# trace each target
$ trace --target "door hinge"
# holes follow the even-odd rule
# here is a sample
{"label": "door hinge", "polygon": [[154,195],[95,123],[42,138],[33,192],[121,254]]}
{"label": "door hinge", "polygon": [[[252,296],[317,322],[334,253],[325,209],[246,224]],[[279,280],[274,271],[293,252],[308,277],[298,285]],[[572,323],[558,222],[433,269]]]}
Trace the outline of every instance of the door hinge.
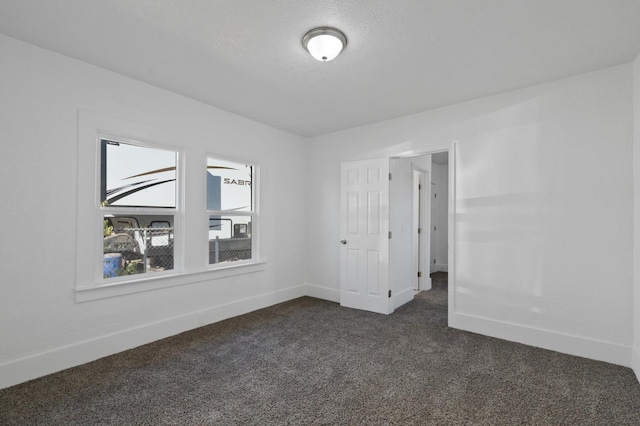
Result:
{"label": "door hinge", "polygon": [[388,236],[389,239],[393,238],[392,237],[392,233],[393,232],[389,231]]}
{"label": "door hinge", "polygon": [[392,292],[390,289],[388,292],[388,297],[391,298],[392,296]]}
{"label": "door hinge", "polygon": [[393,174],[389,173],[389,178],[390,182],[392,179],[392,175]]}
{"label": "door hinge", "polygon": [[418,186],[419,191],[420,190],[422,189],[422,185],[420,183]]}
{"label": "door hinge", "polygon": [[422,228],[418,228],[418,234],[421,234],[422,230]]}
{"label": "door hinge", "polygon": [[437,194],[435,192],[434,194],[434,198],[437,198]]}
{"label": "door hinge", "polygon": [[422,277],[422,273],[419,271],[418,270],[417,277],[420,278]]}
{"label": "door hinge", "polygon": [[436,231],[436,226],[434,226],[433,230]]}

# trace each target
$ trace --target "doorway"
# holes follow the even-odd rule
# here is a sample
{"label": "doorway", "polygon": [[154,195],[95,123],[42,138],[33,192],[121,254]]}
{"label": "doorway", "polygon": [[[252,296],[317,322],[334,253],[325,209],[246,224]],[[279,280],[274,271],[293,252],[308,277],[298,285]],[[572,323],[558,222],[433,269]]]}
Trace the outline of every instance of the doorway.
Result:
{"label": "doorway", "polygon": [[389,205],[390,219],[389,261],[390,287],[393,295],[392,308],[396,309],[414,298],[418,292],[428,291],[433,288],[433,272],[437,272],[438,288],[443,290],[443,277],[447,283],[449,264],[449,185],[448,166],[449,150],[438,152],[392,158],[390,165],[391,172]]}
{"label": "doorway", "polygon": [[[435,197],[445,209],[443,225],[435,225],[435,232],[446,241],[444,260],[440,264],[437,256],[434,263],[431,254],[432,227],[431,218],[432,174],[433,158],[439,151],[409,156],[391,157],[342,163],[341,179],[340,302],[343,306],[387,314],[415,298],[415,287],[420,291],[431,289],[431,263],[453,269],[453,232],[443,233],[444,229],[455,230],[449,219],[455,210],[454,203],[447,200],[441,188]],[[450,186],[448,181],[446,187],[454,189],[455,170],[453,161],[451,167],[444,168],[444,175],[452,180]],[[455,142],[440,150],[447,156],[455,151]],[[422,192],[414,192],[414,178],[419,183]],[[452,293],[448,291],[448,299],[453,307]],[[456,286],[449,278],[450,285]]]}
{"label": "doorway", "polygon": [[439,152],[431,155],[432,162],[431,167],[431,177],[430,216],[431,220],[430,225],[430,251],[429,272],[432,283],[432,288],[436,288],[440,291],[447,291],[448,287],[449,257],[449,226],[448,222],[449,212],[449,157],[448,152]]}
{"label": "doorway", "polygon": [[430,248],[429,239],[424,237],[428,234],[430,218],[429,199],[429,195],[428,186],[431,180],[429,177],[430,173],[417,166],[413,162],[412,197],[412,269],[413,291],[427,290],[431,288],[431,280],[428,272],[430,261]]}

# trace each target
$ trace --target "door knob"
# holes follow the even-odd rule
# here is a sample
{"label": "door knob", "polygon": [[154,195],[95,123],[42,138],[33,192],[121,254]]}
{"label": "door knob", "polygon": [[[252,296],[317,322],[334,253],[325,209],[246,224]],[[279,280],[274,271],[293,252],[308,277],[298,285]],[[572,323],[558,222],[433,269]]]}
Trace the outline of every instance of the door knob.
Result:
{"label": "door knob", "polygon": [[347,244],[347,241],[344,239],[339,242],[344,245]]}

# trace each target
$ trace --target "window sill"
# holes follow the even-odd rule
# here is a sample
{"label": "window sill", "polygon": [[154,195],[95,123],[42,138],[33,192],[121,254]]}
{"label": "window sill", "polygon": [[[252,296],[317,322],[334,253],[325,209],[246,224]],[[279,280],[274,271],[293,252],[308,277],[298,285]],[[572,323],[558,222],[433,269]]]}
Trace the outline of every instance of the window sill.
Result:
{"label": "window sill", "polygon": [[266,261],[256,262],[225,266],[196,272],[175,273],[175,274],[159,276],[147,276],[137,279],[124,282],[112,283],[100,283],[95,286],[80,287],[76,288],[75,299],[77,303],[130,294],[149,291],[171,287],[192,284],[234,276],[262,271],[266,269]]}

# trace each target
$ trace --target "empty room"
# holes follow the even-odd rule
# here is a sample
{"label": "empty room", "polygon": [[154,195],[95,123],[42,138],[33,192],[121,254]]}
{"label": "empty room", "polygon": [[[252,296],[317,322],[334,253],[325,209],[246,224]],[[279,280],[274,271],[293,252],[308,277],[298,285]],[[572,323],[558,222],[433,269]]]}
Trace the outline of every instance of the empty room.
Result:
{"label": "empty room", "polygon": [[640,424],[640,0],[238,0],[56,0],[0,0],[0,126],[2,130],[0,259],[0,424],[488,424]]}

